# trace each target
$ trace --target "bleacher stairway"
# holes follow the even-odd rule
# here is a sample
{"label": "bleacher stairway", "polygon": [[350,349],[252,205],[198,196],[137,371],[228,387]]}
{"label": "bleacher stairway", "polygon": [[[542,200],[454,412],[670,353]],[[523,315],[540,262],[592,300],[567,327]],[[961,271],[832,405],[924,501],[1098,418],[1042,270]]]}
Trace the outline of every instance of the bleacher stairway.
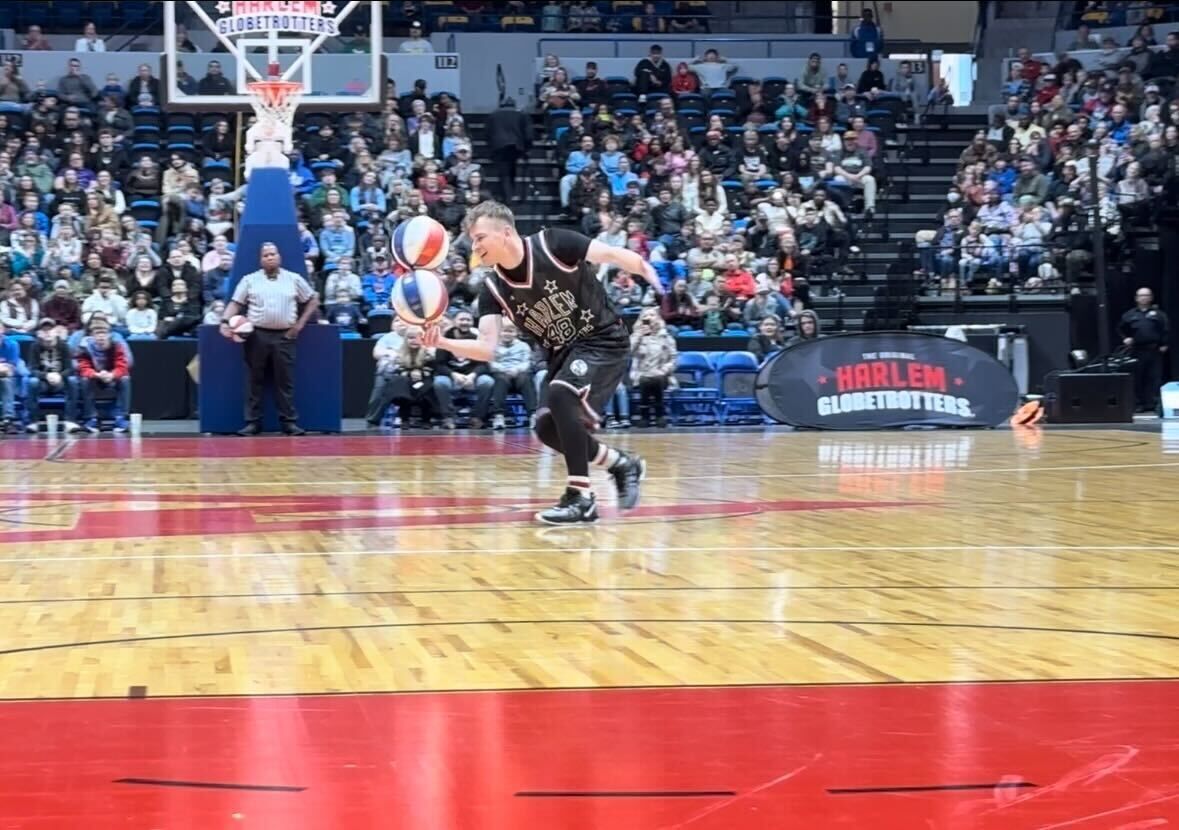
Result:
{"label": "bleacher stairway", "polygon": [[[860,255],[853,255],[851,264],[857,275],[828,282],[816,281],[811,297],[827,329],[860,330],[866,312],[874,307],[876,289],[887,284],[890,265],[897,275],[911,274],[916,262],[909,262],[915,232],[936,227],[935,217],[956,172],[958,157],[976,132],[987,124],[984,114],[951,114],[926,127],[898,127],[895,144],[888,149],[890,185],[882,195],[874,227],[859,236]],[[521,181],[531,194],[516,208],[522,231],[528,232],[563,223],[558,195],[558,171],[554,142],[543,135],[541,121],[536,119],[537,139],[525,163],[521,163]],[[475,157],[484,167],[485,181],[496,182],[484,136],[484,116],[467,115],[467,123],[475,148]],[[1008,301],[997,297],[968,297],[970,304],[1004,306]],[[945,301],[933,296],[919,300],[920,304],[938,305]],[[1032,304],[1050,301],[1047,295],[1027,298]],[[831,286],[837,286],[844,296],[828,296]]]}

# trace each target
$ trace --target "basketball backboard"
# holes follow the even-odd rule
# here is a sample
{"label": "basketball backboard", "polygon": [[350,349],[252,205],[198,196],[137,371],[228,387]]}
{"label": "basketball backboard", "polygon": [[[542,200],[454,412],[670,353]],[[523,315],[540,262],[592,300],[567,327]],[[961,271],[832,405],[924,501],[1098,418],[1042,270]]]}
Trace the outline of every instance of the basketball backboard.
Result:
{"label": "basketball backboard", "polygon": [[283,0],[170,0],[165,3],[165,49],[162,76],[167,106],[177,110],[249,111],[251,107],[246,84],[266,78],[268,65],[278,63],[284,78],[304,85],[303,106],[317,110],[379,109],[383,99],[385,72],[381,50],[381,3],[356,0],[350,2]]}

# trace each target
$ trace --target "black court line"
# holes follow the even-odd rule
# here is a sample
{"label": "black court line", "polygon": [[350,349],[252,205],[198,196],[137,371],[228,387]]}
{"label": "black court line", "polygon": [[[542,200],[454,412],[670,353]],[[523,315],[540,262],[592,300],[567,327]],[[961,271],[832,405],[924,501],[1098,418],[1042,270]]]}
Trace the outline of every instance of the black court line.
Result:
{"label": "black court line", "polygon": [[523,791],[515,793],[515,797],[524,798],[708,798],[731,797],[737,795],[736,791],[722,790],[714,791]]}
{"label": "black court line", "polygon": [[138,602],[235,599],[262,600],[313,597],[362,596],[398,596],[443,594],[530,593],[651,593],[716,592],[892,590],[933,591],[971,590],[988,591],[1094,591],[1098,592],[1121,591],[1177,591],[1179,585],[929,585],[904,583],[887,584],[796,586],[676,586],[610,587],[519,587],[507,586],[480,588],[431,588],[427,589],[397,588],[348,591],[319,591],[297,592],[155,595],[109,596],[0,599],[0,606],[14,604],[49,604],[105,602]]}
{"label": "black court line", "polygon": [[296,793],[306,791],[306,787],[271,785],[258,785],[168,780],[137,778],[121,778],[112,783],[138,785],[189,788],[254,791],[267,792],[292,792]]}
{"label": "black court line", "polygon": [[855,788],[827,788],[827,793],[835,795],[897,793],[986,790],[1000,789],[1035,788],[1040,786],[1031,782],[1018,781],[1014,782],[1003,782],[972,784],[955,784],[916,786],[877,787]]}
{"label": "black court line", "polygon": [[241,636],[259,636],[294,633],[304,635],[317,632],[383,630],[422,628],[557,625],[772,625],[839,626],[979,630],[1024,633],[1052,633],[1139,639],[1152,641],[1179,642],[1179,634],[1038,626],[1003,625],[947,622],[910,622],[890,620],[789,619],[733,618],[587,618],[566,619],[497,619],[408,622],[390,622],[344,625],[299,626],[262,629],[239,629],[114,638],[93,641],[52,643],[0,650],[0,656],[34,652],[141,643]]}

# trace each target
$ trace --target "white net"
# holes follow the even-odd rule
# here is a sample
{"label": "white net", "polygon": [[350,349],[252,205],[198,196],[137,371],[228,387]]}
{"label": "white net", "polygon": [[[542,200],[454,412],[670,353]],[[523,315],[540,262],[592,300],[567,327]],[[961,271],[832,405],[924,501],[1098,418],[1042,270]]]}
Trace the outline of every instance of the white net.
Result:
{"label": "white net", "polygon": [[283,126],[287,132],[292,128],[295,113],[303,95],[303,86],[299,82],[270,79],[263,81],[252,82],[247,85],[251,98],[251,104],[261,125]]}

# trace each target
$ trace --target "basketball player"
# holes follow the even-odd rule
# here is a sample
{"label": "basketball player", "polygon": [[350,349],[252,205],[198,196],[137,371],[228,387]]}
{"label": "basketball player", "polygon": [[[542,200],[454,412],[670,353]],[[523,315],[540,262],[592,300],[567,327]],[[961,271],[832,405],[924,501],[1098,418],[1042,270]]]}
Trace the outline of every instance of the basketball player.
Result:
{"label": "basketball player", "polygon": [[542,345],[549,354],[548,371],[534,430],[541,441],[564,455],[568,473],[568,487],[556,506],[536,514],[539,521],[558,525],[597,521],[599,510],[589,480],[589,464],[605,468],[612,475],[622,509],[635,507],[646,464],[640,457],[610,448],[590,435],[624,376],[629,358],[629,335],[597,276],[597,264],[608,264],[644,278],[660,295],[664,292],[654,269],[638,253],[604,244],[567,229],[551,229],[523,238],[517,233],[512,210],[499,202],[485,201],[468,212],[465,223],[474,250],[482,262],[493,269],[484,282],[478,302],[478,338],[470,341],[443,338],[436,326],[427,329],[422,342],[474,360],[490,361],[498,344],[503,318],[511,320],[523,336]]}

